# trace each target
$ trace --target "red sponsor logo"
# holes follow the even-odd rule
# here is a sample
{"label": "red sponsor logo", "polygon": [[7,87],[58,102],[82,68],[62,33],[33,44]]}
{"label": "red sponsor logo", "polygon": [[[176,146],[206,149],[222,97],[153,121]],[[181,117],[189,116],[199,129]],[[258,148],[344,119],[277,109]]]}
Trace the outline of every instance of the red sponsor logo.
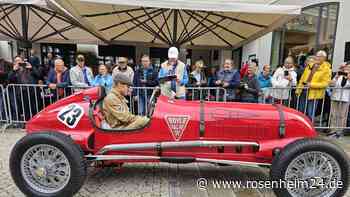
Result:
{"label": "red sponsor logo", "polygon": [[168,126],[170,129],[173,136],[176,141],[179,141],[182,136],[184,131],[187,126],[188,122],[190,118],[189,116],[185,115],[168,115],[170,116],[165,116],[166,121]]}

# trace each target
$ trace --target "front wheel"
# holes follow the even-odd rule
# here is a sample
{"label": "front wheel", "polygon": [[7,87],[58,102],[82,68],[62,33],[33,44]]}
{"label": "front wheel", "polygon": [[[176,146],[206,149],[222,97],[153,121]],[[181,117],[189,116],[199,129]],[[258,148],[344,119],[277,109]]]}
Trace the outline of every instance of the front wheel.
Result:
{"label": "front wheel", "polygon": [[15,183],[26,196],[46,197],[67,196],[73,196],[80,189],[84,182],[86,175],[86,166],[83,158],[83,154],[79,146],[75,144],[71,138],[61,133],[45,132],[28,134],[17,142],[12,151],[10,157],[10,169],[12,177]]}
{"label": "front wheel", "polygon": [[348,188],[350,175],[349,165],[349,159],[346,153],[336,145],[328,141],[321,139],[302,139],[287,145],[280,154],[275,157],[272,163],[272,167],[270,173],[271,178],[274,182],[281,183],[278,188],[274,188],[275,194],[279,197],[339,197],[344,196]]}

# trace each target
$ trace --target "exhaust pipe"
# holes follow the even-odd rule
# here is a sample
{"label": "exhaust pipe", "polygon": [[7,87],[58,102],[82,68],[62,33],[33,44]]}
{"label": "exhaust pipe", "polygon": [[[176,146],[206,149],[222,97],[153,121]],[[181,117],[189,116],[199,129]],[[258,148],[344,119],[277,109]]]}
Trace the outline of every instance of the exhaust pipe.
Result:
{"label": "exhaust pipe", "polygon": [[136,150],[142,150],[153,149],[157,150],[161,149],[181,148],[202,147],[220,147],[225,146],[234,147],[249,146],[253,146],[257,152],[259,148],[259,144],[255,142],[237,141],[215,141],[201,140],[197,140],[195,141],[191,141],[169,142],[158,142],[144,143],[122,144],[117,144],[104,146],[103,148],[98,151],[97,155],[102,155],[110,151],[115,151]]}
{"label": "exhaust pipe", "polygon": [[182,164],[196,162],[214,163],[216,164],[237,165],[249,166],[253,167],[266,166],[271,166],[271,164],[269,163],[249,162],[243,161],[221,160],[217,159],[197,158],[189,157],[170,157],[150,156],[126,155],[87,155],[84,157],[91,161],[105,161],[112,160],[116,161],[120,160],[121,161],[136,161],[134,160],[143,161],[157,160],[161,162],[173,163]]}

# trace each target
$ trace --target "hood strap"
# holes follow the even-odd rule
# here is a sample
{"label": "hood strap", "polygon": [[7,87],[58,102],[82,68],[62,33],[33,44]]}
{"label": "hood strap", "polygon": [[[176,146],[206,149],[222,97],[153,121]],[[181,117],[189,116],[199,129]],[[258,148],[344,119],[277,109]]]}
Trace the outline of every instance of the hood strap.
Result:
{"label": "hood strap", "polygon": [[284,138],[285,136],[285,126],[286,128],[285,121],[285,116],[281,105],[277,104],[273,104],[274,108],[275,106],[279,114],[279,134],[280,138]]}

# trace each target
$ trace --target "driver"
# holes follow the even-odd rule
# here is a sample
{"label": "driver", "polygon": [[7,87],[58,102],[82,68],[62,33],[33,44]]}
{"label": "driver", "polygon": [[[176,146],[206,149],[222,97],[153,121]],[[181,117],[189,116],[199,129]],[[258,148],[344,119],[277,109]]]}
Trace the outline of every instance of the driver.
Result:
{"label": "driver", "polygon": [[103,112],[106,121],[112,129],[135,129],[144,127],[149,121],[149,118],[146,117],[133,115],[129,110],[127,103],[128,102],[125,98],[129,92],[129,87],[133,84],[127,76],[120,73],[117,73],[113,78],[113,86],[111,92],[104,98],[103,107]]}

